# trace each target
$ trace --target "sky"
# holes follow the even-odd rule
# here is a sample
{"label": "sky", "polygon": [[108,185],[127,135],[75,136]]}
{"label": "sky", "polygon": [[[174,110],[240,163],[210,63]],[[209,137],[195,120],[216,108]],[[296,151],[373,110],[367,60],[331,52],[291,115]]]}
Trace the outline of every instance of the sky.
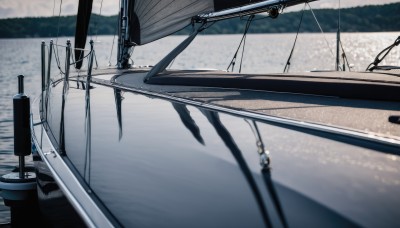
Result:
{"label": "sky", "polygon": [[[58,16],[60,11],[60,4],[62,1],[61,15],[71,15],[76,14],[77,10],[78,0],[0,0],[0,18],[30,17],[52,16],[54,15]],[[94,0],[93,5],[93,13],[100,14],[100,7],[102,15],[117,15],[119,0]],[[388,4],[389,3],[400,2],[400,0],[340,0],[342,8],[352,7],[366,5]],[[320,8],[338,8],[338,4],[339,0],[320,0],[309,4],[315,9]]]}

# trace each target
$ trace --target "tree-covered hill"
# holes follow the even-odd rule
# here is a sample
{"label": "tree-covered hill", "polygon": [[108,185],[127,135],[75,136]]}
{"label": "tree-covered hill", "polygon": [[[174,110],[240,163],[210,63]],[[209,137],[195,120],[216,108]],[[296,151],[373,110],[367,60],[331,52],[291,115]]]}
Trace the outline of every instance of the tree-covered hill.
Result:
{"label": "tree-covered hill", "polygon": [[[400,3],[394,3],[385,5],[360,7],[341,10],[341,28],[343,32],[373,32],[400,31]],[[50,37],[63,36],[73,36],[75,31],[76,16],[65,16],[63,17],[17,18],[0,20],[0,38]],[[302,12],[291,12],[280,15],[277,19],[265,18],[259,16],[252,22],[249,33],[281,33],[296,32],[300,18]],[[115,34],[117,23],[117,16],[104,16],[92,15],[89,34],[108,35]],[[237,18],[218,22],[205,31],[208,34],[223,34],[242,33],[246,23],[245,19]],[[325,32],[335,32],[337,28],[338,11],[333,9],[319,9],[314,12],[321,26]],[[311,11],[307,10],[304,15],[301,32],[319,32],[319,29],[312,15]],[[176,33],[178,34],[187,34],[192,28],[186,28]]]}

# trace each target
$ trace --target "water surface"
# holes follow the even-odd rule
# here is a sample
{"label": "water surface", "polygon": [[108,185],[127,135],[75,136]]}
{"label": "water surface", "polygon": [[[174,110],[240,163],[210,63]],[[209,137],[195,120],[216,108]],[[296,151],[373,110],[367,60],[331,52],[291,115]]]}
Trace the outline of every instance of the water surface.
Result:
{"label": "water surface", "polygon": [[[31,102],[39,94],[41,73],[40,64],[40,44],[42,39],[0,39],[0,61],[2,65],[0,71],[0,175],[10,172],[17,164],[17,159],[12,155],[13,149],[12,97],[17,91],[17,75],[25,74],[25,93],[31,97]],[[295,34],[250,34],[247,38],[243,57],[242,72],[247,73],[261,73],[282,72],[295,38]],[[204,34],[197,37],[194,41],[173,63],[172,68],[187,69],[202,68],[227,69],[241,39],[241,35],[210,35]],[[335,44],[335,34],[300,34],[291,63],[291,71],[326,70],[333,70],[335,66],[334,48]],[[343,47],[351,64],[354,64],[353,70],[364,70],[380,51],[394,42],[399,33],[344,33],[342,37]],[[172,36],[135,49],[132,57],[135,65],[153,65],[185,38],[184,36]],[[95,47],[98,65],[102,67],[115,64],[116,47],[112,49],[113,39],[115,46],[117,39],[112,36],[100,36],[96,38]],[[400,65],[400,48],[396,48],[381,64],[385,65]],[[9,213],[1,201],[0,208],[0,224],[9,221]],[[61,38],[56,41],[60,46],[65,44],[67,38]],[[240,63],[241,50],[234,71],[238,71]],[[63,54],[65,47],[59,47],[58,53]],[[57,74],[58,69],[53,67],[52,72]],[[63,63],[63,58],[59,61]]]}

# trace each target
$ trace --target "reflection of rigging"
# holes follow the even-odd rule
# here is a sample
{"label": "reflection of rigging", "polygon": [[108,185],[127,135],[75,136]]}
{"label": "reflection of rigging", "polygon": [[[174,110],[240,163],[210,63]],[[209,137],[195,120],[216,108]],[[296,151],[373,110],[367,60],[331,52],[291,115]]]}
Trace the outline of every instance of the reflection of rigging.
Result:
{"label": "reflection of rigging", "polygon": [[61,110],[60,126],[59,139],[59,153],[61,154],[65,154],[65,128],[64,121],[65,103],[68,90],[69,86],[69,82],[68,80],[70,65],[71,48],[71,44],[69,40],[67,42],[66,52],[65,73],[62,81],[63,81],[62,99]]}
{"label": "reflection of rigging", "polygon": [[245,120],[249,125],[256,139],[257,151],[259,153],[260,157],[260,164],[263,169],[265,169],[269,168],[270,161],[269,152],[268,150],[265,150],[265,147],[263,142],[257,125],[255,121],[253,119],[251,122],[245,119]]}
{"label": "reflection of rigging", "polygon": [[250,170],[245,161],[239,148],[232,137],[229,132],[222,123],[218,115],[218,113],[206,110],[200,110],[206,117],[213,126],[217,132],[217,133],[231,152],[234,157],[239,165],[239,166],[247,181],[250,186],[259,208],[264,221],[266,227],[272,227],[272,225],[265,206],[264,201],[259,190]]}
{"label": "reflection of rigging", "polygon": [[262,168],[261,172],[268,191],[270,193],[271,199],[277,211],[280,220],[284,228],[288,227],[288,225],[285,218],[282,207],[279,200],[278,195],[274,187],[273,182],[271,176],[270,162],[270,158],[269,151],[265,149],[265,145],[262,140],[262,139],[257,123],[253,120],[249,121],[245,119],[245,120],[249,125],[256,139],[257,150],[260,156],[260,164]]}
{"label": "reflection of rigging", "polygon": [[84,178],[90,185],[91,156],[91,122],[90,93],[90,78],[88,75],[86,83],[85,102],[85,134],[86,132],[85,143],[86,147],[85,148],[85,152],[84,173]]}
{"label": "reflection of rigging", "polygon": [[279,198],[274,186],[271,176],[271,171],[269,168],[265,168],[261,170],[263,178],[272,201],[277,212],[280,220],[284,228],[287,228],[288,226],[283,210],[282,206],[279,200]]}
{"label": "reflection of rigging", "polygon": [[185,105],[177,103],[172,103],[172,104],[174,108],[177,112],[178,113],[181,120],[184,125],[192,134],[196,139],[197,141],[203,145],[205,145],[204,141],[201,135],[200,130],[193,118],[191,117],[190,112]]}
{"label": "reflection of rigging", "polygon": [[93,46],[93,42],[91,39],[90,43],[91,47],[91,53],[89,56],[89,61],[88,74],[86,78],[85,102],[85,121],[86,143],[85,153],[84,174],[84,178],[90,186],[91,158],[91,118],[90,97],[90,91],[91,87],[90,85],[92,73],[93,60],[94,56]]}
{"label": "reflection of rigging", "polygon": [[114,95],[116,107],[117,116],[119,129],[119,140],[121,140],[123,134],[122,123],[122,100],[125,98],[122,95],[122,91],[120,89],[114,88]]}
{"label": "reflection of rigging", "polygon": [[[267,208],[251,172],[244,159],[241,151],[228,131],[219,118],[218,113],[205,110],[200,110],[206,117],[213,126],[225,144],[231,152],[234,157],[239,165],[241,170],[250,186],[258,205],[266,226],[268,227],[272,227],[271,221],[268,214]],[[271,208],[275,208],[282,226],[286,228],[288,225],[284,215],[283,209],[280,202],[271,177],[270,161],[269,152],[265,148],[257,123],[253,120],[249,121],[245,120],[250,126],[253,132],[256,139],[256,143],[260,157],[260,164],[262,168],[261,173],[270,197],[273,204]]]}

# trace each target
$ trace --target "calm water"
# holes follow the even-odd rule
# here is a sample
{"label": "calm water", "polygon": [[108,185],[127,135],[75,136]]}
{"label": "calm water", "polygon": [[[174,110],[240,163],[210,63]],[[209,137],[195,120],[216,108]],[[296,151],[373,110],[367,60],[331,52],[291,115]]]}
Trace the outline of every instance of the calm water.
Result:
{"label": "calm water", "polygon": [[[40,87],[40,44],[43,39],[1,39],[0,44],[0,61],[2,65],[0,71],[0,175],[7,173],[17,164],[17,159],[12,155],[13,147],[12,97],[17,91],[17,75],[25,74],[25,93],[29,95],[32,101],[38,94]],[[274,34],[260,35],[248,35],[246,42],[242,67],[242,72],[251,73],[282,72],[296,34]],[[203,35],[196,38],[189,48],[174,61],[172,68],[203,68],[226,69],[241,39],[241,35]],[[291,71],[324,70],[334,69],[335,58],[333,55],[335,43],[335,34],[300,34],[291,63]],[[364,33],[358,34],[348,33],[342,35],[343,45],[350,63],[355,65],[353,70],[364,70],[368,65],[382,49],[392,44],[399,34],[395,33]],[[186,37],[180,36],[175,36],[163,39],[143,47],[136,48],[132,57],[136,65],[149,65],[154,64]],[[111,58],[111,65],[115,65],[116,48],[111,55],[111,49],[113,41],[113,36],[99,36],[96,40],[95,47],[98,64],[100,67],[108,65]],[[396,48],[383,64],[400,65],[400,48]],[[9,221],[9,213],[6,207],[2,206],[2,201],[0,207],[0,224]],[[67,38],[60,38],[57,42],[64,45]],[[240,54],[235,68],[237,72],[240,59]],[[61,55],[64,49],[59,49]],[[52,72],[58,72],[54,68]]]}

